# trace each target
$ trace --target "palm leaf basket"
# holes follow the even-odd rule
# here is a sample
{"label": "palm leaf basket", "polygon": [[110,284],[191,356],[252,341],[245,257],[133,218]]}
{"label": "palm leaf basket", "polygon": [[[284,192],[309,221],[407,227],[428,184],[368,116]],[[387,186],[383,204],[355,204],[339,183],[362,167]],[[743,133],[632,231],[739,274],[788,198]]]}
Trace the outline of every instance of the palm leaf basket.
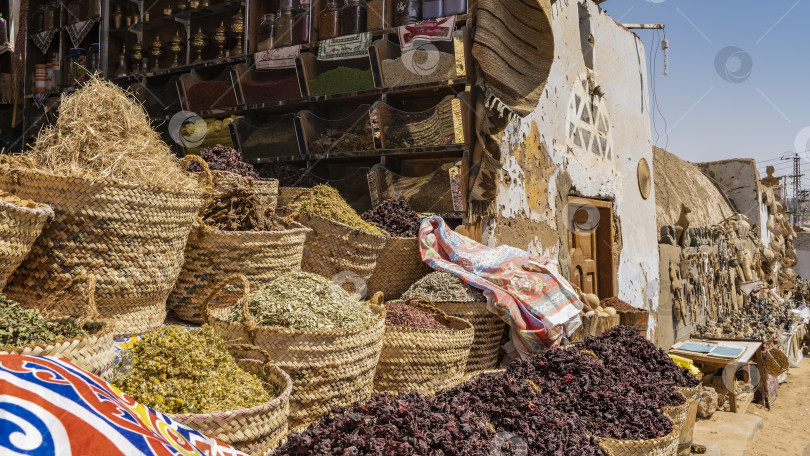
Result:
{"label": "palm leaf basket", "polygon": [[432,269],[423,262],[419,250],[419,242],[418,237],[390,237],[380,254],[375,267],[367,285],[368,294],[372,295],[377,292],[382,292],[384,296],[394,299],[401,297],[413,283],[430,273]]}
{"label": "palm leaf basket", "polygon": [[459,318],[450,316],[426,300],[412,299],[404,303],[430,313],[441,323],[450,329],[444,330],[433,330],[417,328],[386,326],[382,351],[374,380],[374,390],[378,392],[391,392],[396,393],[414,391],[429,395],[458,384],[463,379],[474,331],[472,324]]}
{"label": "palm leaf basket", "polygon": [[[75,276],[90,275],[94,277],[96,286],[96,302],[101,318],[110,321],[115,336],[143,333],[161,326],[166,316],[166,300],[180,273],[185,245],[205,193],[199,189],[179,189],[138,185],[113,179],[96,180],[58,175],[33,169],[11,168],[0,175],[0,188],[23,199],[28,199],[49,205],[53,209],[54,217],[34,243],[29,254],[11,276],[5,290],[8,297],[28,307],[37,308],[51,314],[68,316],[78,314],[85,305],[84,290],[70,290],[65,293]],[[193,160],[198,161],[209,176],[207,165],[198,156],[188,156],[182,166]],[[57,294],[64,294],[63,299],[56,301]]]}
{"label": "palm leaf basket", "polygon": [[[246,186],[252,188],[261,202],[264,203],[269,211],[274,212],[278,203],[279,191],[278,180],[274,179],[261,180],[242,176],[231,172],[212,170],[213,192],[213,197],[216,198],[224,189],[233,188],[240,186]],[[204,179],[205,175],[199,178]]]}
{"label": "palm leaf basket", "polygon": [[[293,390],[290,401],[290,427],[298,428],[317,420],[334,406],[347,406],[359,401],[365,401],[371,396],[373,380],[383,343],[385,316],[384,311],[380,306],[369,304],[377,315],[374,320],[362,326],[350,329],[313,331],[256,325],[248,309],[250,284],[245,275],[232,276],[216,286],[202,304],[202,314],[207,322],[228,340],[245,341],[265,349],[281,369],[289,374],[293,383]],[[208,302],[230,283],[241,283],[244,293],[241,301],[243,320],[239,322],[231,322],[221,318],[230,308],[210,309]]]}
{"label": "palm leaf basket", "polygon": [[501,341],[506,324],[499,317],[488,310],[486,302],[434,302],[433,304],[447,314],[468,321],[473,325],[475,332],[466,367],[464,372],[473,372],[481,370],[495,369],[498,365],[498,356],[501,345]]}
{"label": "palm leaf basket", "polygon": [[12,273],[16,270],[30,251],[36,239],[40,234],[48,219],[54,215],[50,207],[38,203],[36,208],[22,207],[0,199],[0,289],[4,288]]}
{"label": "palm leaf basket", "polygon": [[229,349],[240,368],[258,377],[266,383],[274,386],[281,393],[272,400],[252,407],[229,411],[200,414],[168,414],[172,419],[239,449],[246,453],[257,456],[269,454],[288,433],[288,417],[292,382],[289,376],[277,366],[267,352],[259,347],[246,344],[229,344]]}

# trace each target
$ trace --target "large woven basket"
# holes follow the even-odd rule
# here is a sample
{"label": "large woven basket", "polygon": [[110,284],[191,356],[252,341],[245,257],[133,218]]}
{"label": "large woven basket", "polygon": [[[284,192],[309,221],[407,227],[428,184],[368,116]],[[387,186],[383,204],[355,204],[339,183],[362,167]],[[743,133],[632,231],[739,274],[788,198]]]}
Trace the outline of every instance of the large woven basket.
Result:
{"label": "large woven basket", "polygon": [[[240,185],[252,187],[259,199],[266,204],[269,211],[275,212],[278,202],[278,190],[279,192],[278,180],[272,179],[262,180],[244,177],[231,172],[221,171],[211,171],[213,179],[213,195],[215,199],[223,189],[236,187]],[[202,174],[199,179],[203,180],[205,178]]]}
{"label": "large woven basket", "polygon": [[75,276],[92,275],[96,280],[96,301],[101,318],[112,322],[114,336],[145,332],[161,326],[166,316],[166,300],[180,272],[186,242],[205,193],[200,189],[177,189],[150,187],[111,179],[95,180],[57,175],[37,170],[16,168],[7,171],[0,176],[0,188],[21,198],[49,204],[54,212],[54,220],[46,226],[31,248],[31,252],[12,275],[5,290],[8,297],[24,305],[66,316],[75,315],[84,305],[84,290],[73,290],[57,302],[54,297],[69,286]]}
{"label": "large woven basket", "polygon": [[269,232],[241,232],[217,230],[198,223],[190,237],[185,253],[185,262],[177,282],[168,300],[168,305],[180,319],[196,323],[202,323],[203,319],[200,313],[200,304],[214,286],[234,274],[239,273],[245,274],[253,285],[265,284],[288,272],[300,271],[305,239],[312,230],[292,221],[291,229]]}
{"label": "large woven basket", "polygon": [[789,360],[786,354],[777,348],[772,348],[764,352],[764,363],[766,372],[772,376],[777,377],[785,372],[789,369]]}
{"label": "large woven basket", "polygon": [[16,347],[0,347],[0,354],[18,354],[42,356],[64,357],[76,364],[80,368],[97,375],[106,380],[111,376],[112,372],[110,368],[115,359],[115,352],[113,332],[112,326],[105,321],[97,320],[98,314],[95,301],[93,297],[95,287],[94,280],[90,276],[87,286],[88,293],[82,317],[62,317],[54,320],[60,322],[69,322],[86,330],[88,334],[73,338],[38,344],[32,344]]}
{"label": "large woven basket", "polygon": [[419,242],[417,237],[393,237],[388,240],[379,256],[372,274],[367,284],[368,294],[372,295],[377,292],[382,292],[388,299],[398,299],[414,283],[433,270],[423,262],[419,250]]}
{"label": "large woven basket", "polygon": [[471,323],[475,329],[474,337],[467,362],[465,372],[471,372],[496,368],[498,364],[498,356],[500,349],[502,336],[506,325],[498,316],[488,311],[486,302],[473,302],[469,303],[457,302],[434,302],[435,306],[451,316],[463,319]]}
{"label": "large woven basket", "polygon": [[[273,361],[268,353],[259,347],[243,344],[231,344],[228,349],[234,356],[238,365],[244,370],[257,376],[266,383],[274,386],[281,393],[270,401],[248,408],[203,414],[169,414],[172,419],[239,449],[251,455],[268,455],[288,433],[289,402],[292,389],[292,382],[289,376],[277,366],[273,365]],[[256,359],[257,354],[261,355],[262,360]]]}
{"label": "large woven basket", "polygon": [[312,188],[284,187],[278,187],[278,199],[277,206],[279,209],[286,208],[292,203],[300,201],[312,193]]}
{"label": "large woven basket", "polygon": [[642,440],[623,440],[607,438],[596,436],[599,444],[613,456],[673,456],[677,454],[680,432],[679,428],[673,424],[673,429],[668,435],[652,439]]}
{"label": "large woven basket", "polygon": [[303,271],[314,273],[330,278],[340,273],[349,273],[354,274],[366,281],[370,279],[379,257],[390,237],[374,235],[327,219],[316,215],[302,212],[295,212],[291,215],[300,223],[314,230],[307,238],[301,265]]}
{"label": "large woven basket", "polygon": [[430,303],[422,300],[409,300],[405,303],[430,313],[441,323],[451,328],[446,330],[432,330],[417,328],[386,326],[383,346],[374,381],[374,391],[379,392],[390,392],[395,393],[415,391],[429,396],[443,389],[455,386],[463,379],[474,331],[472,324],[459,318],[450,316]]}
{"label": "large woven basket", "polygon": [[[278,327],[257,326],[248,311],[249,281],[241,274],[227,279],[216,287],[202,305],[202,313],[208,323],[227,339],[235,341],[246,341],[267,350],[278,366],[290,375],[293,382],[293,390],[290,402],[290,427],[298,428],[317,420],[334,406],[347,406],[359,401],[365,401],[371,396],[373,379],[383,343],[385,317],[383,308],[373,304],[369,304],[378,315],[374,320],[358,328],[328,331],[315,331],[295,330]],[[228,308],[211,311],[208,304],[224,287],[236,282],[241,283],[244,289],[242,304],[243,322],[229,322],[220,317],[229,312]]]}
{"label": "large woven basket", "polygon": [[9,278],[28,254],[36,239],[40,234],[48,218],[53,216],[53,211],[46,205],[38,204],[36,208],[21,207],[0,199],[0,290],[5,286]]}

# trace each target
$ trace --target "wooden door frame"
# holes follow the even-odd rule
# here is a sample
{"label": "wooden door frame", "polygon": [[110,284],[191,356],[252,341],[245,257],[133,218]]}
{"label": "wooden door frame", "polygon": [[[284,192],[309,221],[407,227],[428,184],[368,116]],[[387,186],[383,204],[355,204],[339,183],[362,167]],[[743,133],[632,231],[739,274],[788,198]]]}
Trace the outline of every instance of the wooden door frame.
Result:
{"label": "wooden door frame", "polygon": [[[568,225],[569,216],[568,210],[572,202],[582,201],[598,209],[600,220],[596,229],[597,255],[597,279],[598,295],[601,299],[616,296],[616,281],[614,257],[614,238],[613,205],[612,201],[588,198],[575,195],[569,195],[565,207],[566,228],[571,229]],[[567,235],[566,240],[570,252],[571,246]],[[573,269],[573,264],[569,271],[569,278]]]}

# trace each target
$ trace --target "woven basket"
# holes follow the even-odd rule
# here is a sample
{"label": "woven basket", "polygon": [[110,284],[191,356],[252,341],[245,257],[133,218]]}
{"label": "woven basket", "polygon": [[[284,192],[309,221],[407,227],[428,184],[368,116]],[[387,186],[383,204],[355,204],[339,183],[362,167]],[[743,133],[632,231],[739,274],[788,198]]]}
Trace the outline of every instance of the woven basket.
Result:
{"label": "woven basket", "polygon": [[467,362],[465,372],[472,372],[483,370],[494,369],[498,367],[498,356],[501,345],[501,339],[506,325],[498,316],[488,311],[486,302],[473,302],[469,303],[455,302],[434,302],[435,306],[451,316],[463,319],[471,323],[475,329],[474,337]]}
{"label": "woven basket", "polygon": [[54,215],[49,206],[38,204],[36,208],[21,207],[0,199],[0,290],[5,286],[9,278],[28,254],[36,239],[40,234],[47,220]]}
{"label": "woven basket", "polygon": [[673,425],[673,429],[668,435],[652,439],[642,440],[623,440],[607,438],[596,436],[599,444],[613,456],[673,456],[677,454],[680,432],[677,426]]}
{"label": "woven basket", "polygon": [[777,348],[772,348],[764,352],[764,359],[765,369],[767,373],[775,377],[777,377],[785,372],[789,369],[789,360],[786,354]]}
{"label": "woven basket", "polygon": [[[266,204],[269,211],[274,212],[277,208],[279,187],[277,179],[260,180],[241,176],[232,172],[220,171],[211,171],[213,182],[213,195],[215,199],[224,189],[236,187],[240,185],[252,187],[260,201]],[[200,178],[202,180],[206,178],[201,175]]]}
{"label": "woven basket", "polygon": [[455,386],[463,379],[474,331],[472,324],[460,318],[449,316],[426,300],[411,299],[404,303],[429,312],[441,323],[449,327],[449,330],[433,330],[403,327],[386,326],[382,351],[374,380],[374,392],[390,392],[395,393],[415,391],[429,396],[443,389]]}
{"label": "woven basket", "polygon": [[[24,305],[66,316],[75,315],[84,307],[83,290],[65,294],[65,299],[56,302],[54,297],[69,285],[74,277],[89,274],[96,279],[96,301],[101,318],[112,322],[114,336],[145,332],[161,326],[166,316],[166,300],[179,274],[183,261],[183,250],[205,193],[197,189],[176,189],[149,187],[112,179],[96,180],[50,174],[44,171],[15,168],[0,175],[0,188],[21,198],[49,204],[55,213],[54,220],[46,226],[33,245],[30,253],[12,275],[5,290],[8,297]],[[183,161],[198,159],[207,168],[198,156]]]}
{"label": "woven basket", "polygon": [[692,400],[685,398],[684,402],[680,405],[674,406],[665,406],[661,408],[663,414],[667,416],[672,422],[675,425],[681,430],[686,423],[690,406],[691,406]]}
{"label": "woven basket", "polygon": [[305,239],[312,230],[292,221],[291,229],[281,231],[247,232],[224,231],[197,224],[189,240],[185,253],[185,262],[177,282],[168,300],[169,309],[173,310],[178,318],[195,323],[202,323],[203,319],[200,313],[200,304],[212,287],[234,274],[239,273],[245,274],[253,285],[265,284],[288,272],[300,271]]}
{"label": "woven basket", "polygon": [[62,317],[54,320],[58,322],[70,322],[86,330],[88,334],[73,338],[39,344],[32,344],[16,347],[0,347],[0,354],[17,354],[43,356],[64,357],[76,364],[80,368],[97,375],[106,380],[114,373],[110,368],[116,357],[112,326],[105,321],[97,320],[98,314],[94,297],[95,283],[92,276],[87,278],[87,294],[82,318],[70,317]]}
{"label": "woven basket", "polygon": [[[274,385],[281,393],[270,401],[252,407],[230,411],[201,414],[168,414],[172,419],[252,455],[267,455],[287,434],[290,395],[292,391],[292,382],[289,376],[277,366],[273,366],[271,356],[261,348],[244,344],[230,344],[229,349],[236,359],[237,364],[244,370],[259,377],[266,383]],[[261,354],[263,361],[256,359],[255,353]]]}
{"label": "woven basket", "polygon": [[[378,315],[376,319],[358,328],[328,331],[316,331],[296,330],[278,327],[257,326],[248,311],[249,281],[242,275],[234,275],[219,284],[202,304],[202,313],[208,323],[228,340],[247,341],[267,350],[278,366],[290,375],[293,382],[293,391],[290,403],[290,427],[297,428],[317,420],[334,406],[347,406],[359,401],[366,401],[371,395],[375,369],[379,360],[385,329],[384,311],[380,306],[370,304]],[[242,300],[243,322],[228,322],[220,317],[230,309],[209,310],[208,302],[224,288],[237,281],[241,283],[244,291]]]}
{"label": "woven basket", "polygon": [[300,201],[308,195],[312,193],[312,188],[284,187],[278,187],[278,198],[277,207],[280,209],[285,208],[292,203]]}
{"label": "woven basket", "polygon": [[392,237],[387,242],[378,259],[371,277],[368,281],[367,288],[369,295],[380,292],[390,299],[398,299],[414,283],[433,270],[423,262],[419,250],[419,242],[417,237]]}
{"label": "woven basket", "polygon": [[370,234],[313,214],[301,212],[294,212],[291,216],[300,223],[314,230],[307,238],[301,265],[303,271],[314,273],[330,278],[340,273],[349,273],[354,274],[368,282],[375,268],[379,257],[390,237]]}

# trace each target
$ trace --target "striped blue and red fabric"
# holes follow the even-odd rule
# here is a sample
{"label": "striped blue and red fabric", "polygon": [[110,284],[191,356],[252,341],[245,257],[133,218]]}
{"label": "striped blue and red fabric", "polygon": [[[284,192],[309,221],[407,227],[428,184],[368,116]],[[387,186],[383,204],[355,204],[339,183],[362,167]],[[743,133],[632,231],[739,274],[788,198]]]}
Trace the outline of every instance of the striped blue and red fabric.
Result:
{"label": "striped blue and red fabric", "polygon": [[97,377],[84,371],[66,360],[47,357],[20,355],[0,355],[0,454],[21,455],[111,455],[246,456],[242,452],[174,421],[169,417],[140,404]]}
{"label": "striped blue and red fabric", "polygon": [[583,306],[576,293],[566,279],[559,274],[556,263],[544,256],[535,256],[526,251],[504,245],[492,249],[451,230],[440,216],[433,216],[423,219],[419,233],[419,246],[422,259],[433,269],[452,273],[469,285],[483,291],[488,299],[488,308],[513,328],[513,342],[520,353],[525,355],[538,352],[559,345],[565,332],[571,333],[582,324],[578,315]]}

